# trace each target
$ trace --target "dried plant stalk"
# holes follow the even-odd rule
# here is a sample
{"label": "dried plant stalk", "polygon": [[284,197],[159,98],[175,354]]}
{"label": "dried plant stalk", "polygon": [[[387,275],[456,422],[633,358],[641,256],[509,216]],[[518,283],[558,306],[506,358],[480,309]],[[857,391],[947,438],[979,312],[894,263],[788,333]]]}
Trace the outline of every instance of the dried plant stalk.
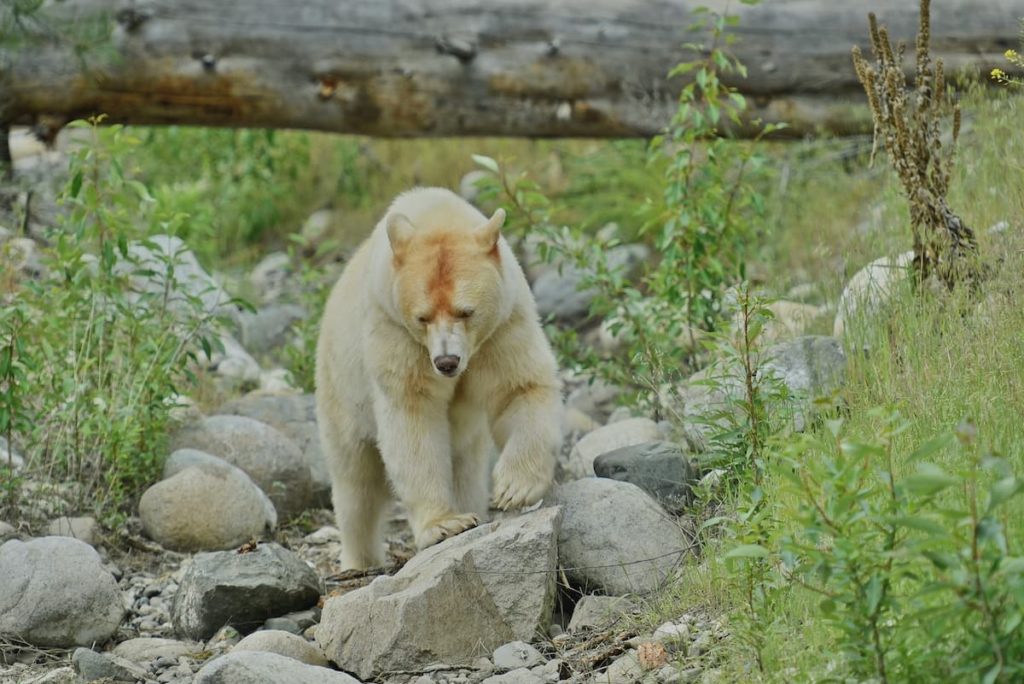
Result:
{"label": "dried plant stalk", "polygon": [[[900,44],[895,50],[885,27],[879,27],[875,14],[869,14],[869,27],[874,63],[869,63],[857,46],[853,48],[853,62],[859,79],[865,89],[873,116],[875,136],[872,154],[873,161],[880,140],[888,152],[909,201],[915,258],[914,263],[919,282],[923,282],[932,274],[937,274],[950,288],[958,279],[975,274],[976,240],[973,231],[948,207],[947,196],[955,149],[960,129],[960,108],[948,98],[942,60],[932,60],[929,52],[930,36],[930,0],[920,0],[920,25],[916,43],[916,69],[913,91],[908,88],[902,67],[904,49]],[[941,138],[941,119],[952,111],[952,144],[945,150]]]}

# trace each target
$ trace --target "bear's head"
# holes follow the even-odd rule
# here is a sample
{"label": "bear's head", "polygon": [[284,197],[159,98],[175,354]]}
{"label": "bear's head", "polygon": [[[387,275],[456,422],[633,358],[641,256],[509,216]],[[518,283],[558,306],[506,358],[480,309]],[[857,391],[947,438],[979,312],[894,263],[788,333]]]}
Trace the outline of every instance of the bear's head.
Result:
{"label": "bear's head", "polygon": [[427,349],[433,370],[441,376],[455,378],[464,372],[473,353],[491,334],[501,321],[505,289],[499,244],[506,213],[500,209],[488,220],[476,226],[414,226],[407,217],[399,213],[389,214],[386,224],[388,238],[393,252],[394,296],[403,324],[414,338]]}

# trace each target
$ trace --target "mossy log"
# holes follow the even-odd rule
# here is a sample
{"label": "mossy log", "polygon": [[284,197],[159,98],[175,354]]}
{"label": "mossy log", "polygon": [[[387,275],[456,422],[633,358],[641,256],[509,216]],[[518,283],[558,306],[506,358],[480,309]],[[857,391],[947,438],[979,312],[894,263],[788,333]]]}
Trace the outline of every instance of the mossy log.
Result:
{"label": "mossy log", "polygon": [[[665,78],[670,66],[697,56],[680,46],[695,37],[687,31],[697,5],[724,6],[719,0],[331,0],[210,2],[205,0],[46,0],[43,9],[78,26],[99,15],[110,23],[107,43],[83,51],[76,41],[43,34],[29,46],[0,43],[0,124],[44,124],[52,127],[74,118],[105,112],[111,122],[306,129],[381,136],[646,137],[656,133],[669,120],[682,80]],[[897,38],[912,40],[917,24],[917,3],[904,0],[767,0],[755,6],[730,3],[740,16],[735,53],[749,68],[749,77],[733,83],[749,97],[751,118],[789,122],[791,136],[823,130],[842,135],[870,131],[871,120],[862,91],[850,61],[850,46],[865,43],[865,12],[875,11]],[[1001,53],[1018,42],[1018,20],[1024,11],[1021,0],[934,0],[933,48],[951,73],[960,68],[988,69],[1002,62]]]}

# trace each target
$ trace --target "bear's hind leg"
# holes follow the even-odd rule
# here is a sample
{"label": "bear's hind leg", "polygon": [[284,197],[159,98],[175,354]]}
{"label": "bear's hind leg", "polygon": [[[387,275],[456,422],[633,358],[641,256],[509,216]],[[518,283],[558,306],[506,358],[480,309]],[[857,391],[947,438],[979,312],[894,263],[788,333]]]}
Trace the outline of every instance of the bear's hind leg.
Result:
{"label": "bear's hind leg", "polygon": [[360,441],[351,448],[351,452],[339,458],[331,453],[332,501],[342,542],[341,563],[343,569],[360,569],[383,566],[384,561],[382,521],[386,506],[391,500],[382,460],[375,446],[365,441]]}

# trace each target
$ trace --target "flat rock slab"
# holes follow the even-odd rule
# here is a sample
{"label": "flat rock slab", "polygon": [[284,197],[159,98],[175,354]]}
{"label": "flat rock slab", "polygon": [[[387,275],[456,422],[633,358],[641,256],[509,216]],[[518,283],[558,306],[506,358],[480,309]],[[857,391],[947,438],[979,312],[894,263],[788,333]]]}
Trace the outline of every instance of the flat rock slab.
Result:
{"label": "flat rock slab", "polygon": [[0,546],[0,634],[14,635],[36,646],[71,647],[105,642],[115,633],[125,613],[125,608],[120,590],[113,575],[103,567],[101,558],[91,546],[75,538],[52,536],[25,541],[11,540]]}
{"label": "flat rock slab", "polygon": [[295,554],[276,544],[259,544],[250,552],[223,551],[196,555],[181,580],[172,609],[172,619],[176,632],[181,636],[199,640],[210,639],[223,625],[230,625],[243,632],[258,628],[269,618],[308,608],[317,602],[322,592],[322,585],[315,572]]}
{"label": "flat rock slab", "polygon": [[674,513],[682,512],[692,498],[691,486],[697,479],[697,471],[690,463],[681,447],[669,442],[655,441],[621,448],[598,456],[592,463],[596,476],[630,483],[639,487],[649,494],[668,511]]}
{"label": "flat rock slab", "polygon": [[548,508],[472,529],[418,553],[397,575],[378,578],[366,587],[328,600],[316,636],[326,656],[341,668],[367,680],[388,671],[416,669],[437,662],[455,666],[471,666],[475,659],[512,640],[529,641],[548,627],[554,602],[558,531],[562,514],[558,508]]}

